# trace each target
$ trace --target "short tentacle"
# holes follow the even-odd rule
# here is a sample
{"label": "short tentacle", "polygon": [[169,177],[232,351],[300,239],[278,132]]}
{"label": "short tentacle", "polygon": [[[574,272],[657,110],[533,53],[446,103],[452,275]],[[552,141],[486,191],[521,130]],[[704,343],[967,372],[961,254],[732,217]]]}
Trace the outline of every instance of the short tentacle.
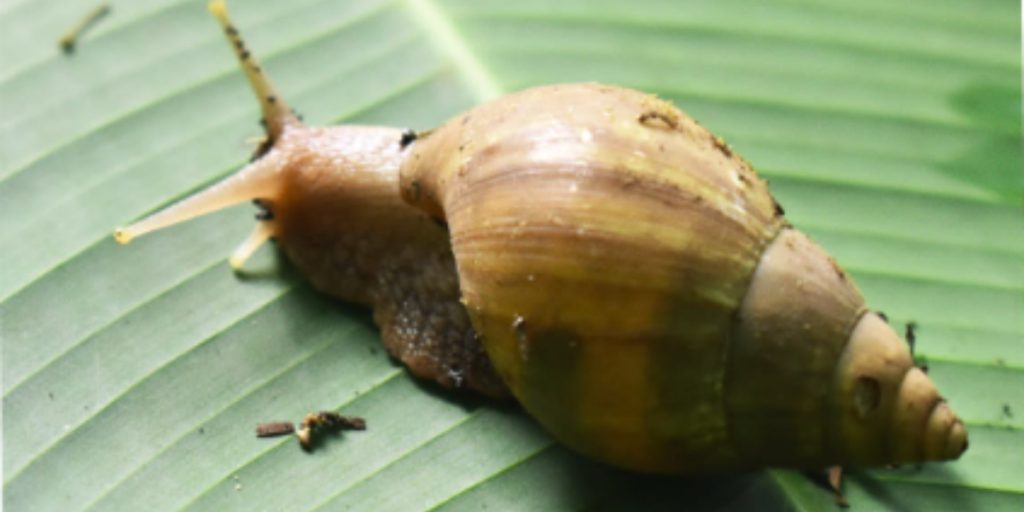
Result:
{"label": "short tentacle", "polygon": [[238,246],[229,259],[230,266],[238,271],[244,264],[259,247],[274,235],[274,227],[273,222],[268,220],[258,222],[248,238],[247,238]]}

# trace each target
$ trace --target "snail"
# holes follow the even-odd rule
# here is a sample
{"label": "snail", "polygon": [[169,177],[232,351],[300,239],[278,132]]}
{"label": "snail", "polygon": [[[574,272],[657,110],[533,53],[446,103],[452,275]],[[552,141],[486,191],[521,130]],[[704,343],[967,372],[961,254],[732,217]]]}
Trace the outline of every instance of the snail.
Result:
{"label": "snail", "polygon": [[428,133],[374,126],[305,126],[281,97],[250,54],[219,0],[209,6],[223,28],[260,103],[267,137],[251,163],[218,183],[114,233],[118,242],[250,199],[260,207],[256,228],[229,259],[235,268],[271,237],[316,289],[343,300],[370,305],[386,349],[418,377],[496,397],[512,395],[555,439],[586,456],[627,469],[668,474],[710,473],[768,467],[871,466],[957,459],[967,447],[966,429],[886,321],[868,309],[854,283],[824,250],[790,225],[762,179],[728,145],[670,103],[639,91],[593,83],[549,85],[520,91],[473,108]]}

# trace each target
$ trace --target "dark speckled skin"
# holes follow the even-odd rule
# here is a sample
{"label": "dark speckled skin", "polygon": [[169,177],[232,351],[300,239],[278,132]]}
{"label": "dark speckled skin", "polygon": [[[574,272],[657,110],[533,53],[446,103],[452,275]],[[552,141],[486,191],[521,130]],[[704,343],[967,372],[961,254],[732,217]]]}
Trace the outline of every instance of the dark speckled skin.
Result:
{"label": "dark speckled skin", "polygon": [[273,150],[288,155],[278,196],[268,205],[274,211],[275,237],[288,256],[317,289],[344,300],[370,305],[387,350],[419,377],[434,380],[449,388],[468,388],[494,397],[508,394],[474,333],[460,296],[454,261],[445,227],[402,201],[398,192],[397,169],[405,149],[399,144],[403,133],[397,129],[346,126],[323,128],[297,126],[288,129]]}

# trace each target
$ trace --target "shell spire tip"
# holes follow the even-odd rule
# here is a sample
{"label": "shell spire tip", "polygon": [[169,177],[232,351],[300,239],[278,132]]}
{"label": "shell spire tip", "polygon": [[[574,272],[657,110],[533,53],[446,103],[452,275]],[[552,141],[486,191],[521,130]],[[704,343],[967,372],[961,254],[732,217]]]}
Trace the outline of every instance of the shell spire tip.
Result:
{"label": "shell spire tip", "polygon": [[134,235],[131,230],[127,228],[120,227],[116,228],[113,234],[114,239],[121,245],[126,245],[134,239]]}

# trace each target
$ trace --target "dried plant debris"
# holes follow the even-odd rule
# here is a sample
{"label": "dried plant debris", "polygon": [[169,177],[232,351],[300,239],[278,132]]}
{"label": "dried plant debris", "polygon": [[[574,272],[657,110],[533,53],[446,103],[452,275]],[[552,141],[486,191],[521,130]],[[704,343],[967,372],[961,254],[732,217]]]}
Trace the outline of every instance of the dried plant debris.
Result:
{"label": "dried plant debris", "polygon": [[366,430],[366,423],[364,418],[345,416],[329,411],[307,414],[301,423],[296,434],[303,449],[312,450],[323,436],[329,434],[336,434],[344,430]]}
{"label": "dried plant debris", "polygon": [[304,450],[311,451],[325,435],[334,435],[345,430],[366,430],[366,421],[362,417],[346,416],[330,411],[321,411],[307,414],[297,428],[290,422],[269,422],[257,424],[256,435],[260,438],[274,437],[295,434]]}
{"label": "dried plant debris", "polygon": [[59,46],[65,54],[70,54],[74,52],[77,42],[84,32],[105,16],[111,12],[110,4],[103,3],[91,11],[79,21],[61,37],[58,41]]}
{"label": "dried plant debris", "polygon": [[295,432],[295,427],[293,423],[289,422],[269,422],[267,423],[261,423],[257,425],[256,430],[257,437],[274,437],[291,434]]}
{"label": "dried plant debris", "polygon": [[910,353],[914,360],[917,367],[921,369],[924,373],[928,373],[929,367],[926,356],[917,355],[915,351],[917,336],[917,332],[918,324],[914,321],[909,321],[905,327],[905,339],[909,346]]}
{"label": "dried plant debris", "polygon": [[912,356],[915,354],[916,330],[917,328],[917,322],[911,321],[906,324],[905,331],[905,338],[909,346],[910,352]]}

